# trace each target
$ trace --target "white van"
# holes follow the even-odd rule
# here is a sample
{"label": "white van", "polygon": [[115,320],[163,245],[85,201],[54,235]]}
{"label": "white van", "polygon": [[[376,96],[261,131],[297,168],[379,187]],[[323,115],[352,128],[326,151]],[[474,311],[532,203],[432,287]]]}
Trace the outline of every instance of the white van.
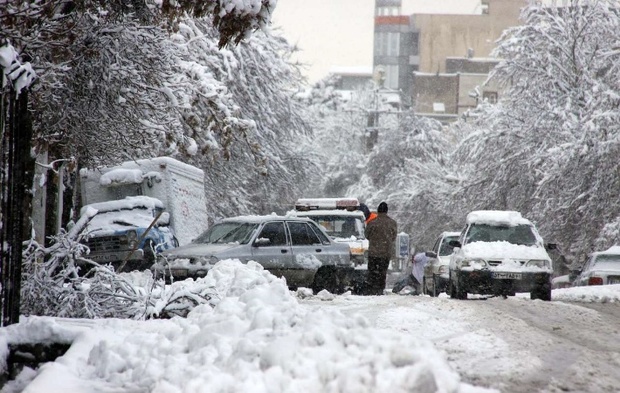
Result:
{"label": "white van", "polygon": [[455,248],[450,258],[449,277],[449,293],[452,298],[466,299],[468,294],[513,295],[517,292],[530,292],[531,299],[551,300],[551,279],[553,272],[552,261],[545,248],[554,248],[554,244],[545,245],[534,224],[515,211],[474,211],[468,214],[465,227],[462,231],[458,240],[452,240],[449,244]]}

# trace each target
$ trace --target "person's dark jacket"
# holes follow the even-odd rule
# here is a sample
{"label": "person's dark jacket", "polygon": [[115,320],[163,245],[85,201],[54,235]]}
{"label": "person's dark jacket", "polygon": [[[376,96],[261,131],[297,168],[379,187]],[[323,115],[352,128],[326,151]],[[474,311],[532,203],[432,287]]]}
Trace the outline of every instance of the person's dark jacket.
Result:
{"label": "person's dark jacket", "polygon": [[369,257],[392,258],[395,254],[395,242],[397,234],[397,223],[385,213],[378,213],[377,217],[368,223],[365,230],[365,236],[369,242],[369,246],[368,253]]}

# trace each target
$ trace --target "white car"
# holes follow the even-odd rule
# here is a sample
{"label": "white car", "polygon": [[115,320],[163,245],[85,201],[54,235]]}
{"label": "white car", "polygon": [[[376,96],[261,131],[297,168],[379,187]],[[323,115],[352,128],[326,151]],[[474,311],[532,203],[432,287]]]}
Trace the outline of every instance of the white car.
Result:
{"label": "white car", "polygon": [[[449,242],[454,248],[454,252],[450,258],[449,277],[449,290],[451,298],[466,299],[468,293],[487,295],[513,295],[517,292],[530,292],[531,299],[551,300],[552,261],[547,252],[543,240],[533,224],[516,211],[475,211],[468,214],[465,227],[461,233],[459,240]],[[553,248],[555,244],[550,244],[546,247]]]}
{"label": "white car", "polygon": [[592,253],[573,284],[577,286],[602,285],[613,284],[620,284],[620,246],[614,246],[606,250]]}
{"label": "white car", "polygon": [[442,292],[447,292],[449,281],[449,267],[450,257],[453,252],[453,248],[449,243],[454,240],[458,240],[461,232],[450,232],[446,231],[441,233],[437,238],[434,244],[429,262],[425,267],[425,272],[423,282],[423,292],[431,296],[436,296]]}

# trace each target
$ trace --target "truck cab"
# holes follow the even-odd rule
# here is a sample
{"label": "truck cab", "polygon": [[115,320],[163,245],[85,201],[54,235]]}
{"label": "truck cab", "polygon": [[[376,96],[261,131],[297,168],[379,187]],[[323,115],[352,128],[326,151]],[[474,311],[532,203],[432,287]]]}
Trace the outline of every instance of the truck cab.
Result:
{"label": "truck cab", "polygon": [[322,226],[330,237],[336,242],[349,244],[351,260],[355,266],[367,265],[368,241],[364,236],[365,222],[365,218],[363,212],[359,210],[359,201],[355,198],[318,198],[308,199],[304,198],[296,201],[294,211],[289,212],[289,214],[297,217],[305,217],[309,218]]}
{"label": "truck cab", "polygon": [[[126,197],[122,200],[96,203],[84,206],[81,211],[82,216],[87,215],[91,218],[82,233],[83,242],[89,247],[88,259],[101,264],[112,264],[117,271],[145,270],[151,266],[155,259],[155,254],[178,246],[178,242],[172,229],[169,225],[169,216],[160,200],[145,196]],[[88,270],[88,266],[82,266],[84,270]]]}

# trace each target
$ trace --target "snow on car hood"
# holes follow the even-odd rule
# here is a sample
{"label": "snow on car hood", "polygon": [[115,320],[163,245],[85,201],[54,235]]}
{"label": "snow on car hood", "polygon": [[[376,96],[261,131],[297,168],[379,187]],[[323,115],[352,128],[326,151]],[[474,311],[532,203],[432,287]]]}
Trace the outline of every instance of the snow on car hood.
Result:
{"label": "snow on car hood", "polygon": [[152,222],[154,218],[149,211],[141,209],[137,209],[133,210],[129,210],[105,212],[99,213],[92,218],[87,225],[85,232],[94,236],[102,236],[111,234],[120,231],[124,231],[139,228],[147,228]]}
{"label": "snow on car hood", "polygon": [[466,258],[479,258],[487,260],[502,260],[506,259],[525,260],[551,260],[543,247],[535,246],[516,245],[503,241],[499,242],[475,242],[464,245],[462,249],[463,256]]}

